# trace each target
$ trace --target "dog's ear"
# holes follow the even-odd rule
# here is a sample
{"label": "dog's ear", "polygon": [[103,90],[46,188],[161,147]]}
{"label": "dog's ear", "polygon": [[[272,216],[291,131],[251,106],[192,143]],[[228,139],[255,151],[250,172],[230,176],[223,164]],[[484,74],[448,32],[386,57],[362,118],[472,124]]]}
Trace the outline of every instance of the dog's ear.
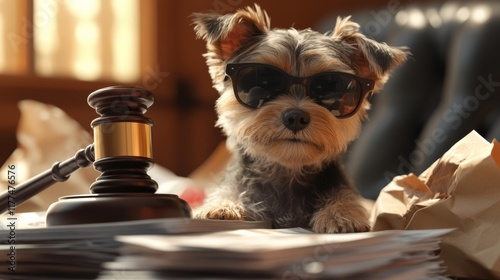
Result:
{"label": "dog's ear", "polygon": [[336,25],[332,33],[332,37],[336,40],[342,40],[354,48],[350,56],[351,63],[358,75],[377,81],[381,84],[385,83],[391,71],[397,66],[404,62],[410,54],[406,47],[391,47],[384,43],[380,43],[368,38],[359,32],[359,26],[357,23],[350,21],[350,17],[338,18]]}
{"label": "dog's ear", "polygon": [[210,56],[210,51],[217,59],[225,60],[230,57],[233,52],[243,46],[254,37],[266,33],[270,28],[270,20],[266,12],[257,5],[253,7],[249,7],[239,10],[232,14],[220,15],[216,13],[197,13],[193,14],[193,22],[197,37],[203,39],[207,42],[207,46]]}

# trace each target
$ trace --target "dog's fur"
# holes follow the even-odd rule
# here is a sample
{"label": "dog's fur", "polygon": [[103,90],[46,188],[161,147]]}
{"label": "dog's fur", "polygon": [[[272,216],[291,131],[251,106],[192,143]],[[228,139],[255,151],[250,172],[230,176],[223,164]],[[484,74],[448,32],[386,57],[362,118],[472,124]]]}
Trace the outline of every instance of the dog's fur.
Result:
{"label": "dog's fur", "polygon": [[[243,106],[235,98],[231,80],[225,77],[226,63],[264,63],[281,69],[293,76],[306,77],[321,72],[332,71],[349,73],[375,81],[374,91],[380,90],[387,79],[391,70],[404,61],[408,55],[406,49],[393,47],[372,40],[359,33],[359,25],[346,18],[339,18],[333,31],[325,35],[312,30],[280,29],[271,29],[268,14],[256,5],[239,10],[232,14],[198,13],[193,15],[196,34],[207,42],[208,51],[205,56],[214,86],[221,95],[215,104],[218,115],[217,124],[227,136],[228,145],[234,155],[220,185],[194,214],[196,218],[252,220],[272,219],[274,227],[308,227],[317,232],[353,232],[369,230],[368,215],[359,202],[359,195],[346,178],[339,163],[340,155],[357,136],[370,105],[365,98],[360,110],[351,117],[340,119],[305,95],[303,86],[292,86],[287,94],[283,94],[257,109],[250,109]],[[310,122],[306,128],[296,132],[286,128],[282,121],[282,113],[289,108],[298,108],[310,114]]]}

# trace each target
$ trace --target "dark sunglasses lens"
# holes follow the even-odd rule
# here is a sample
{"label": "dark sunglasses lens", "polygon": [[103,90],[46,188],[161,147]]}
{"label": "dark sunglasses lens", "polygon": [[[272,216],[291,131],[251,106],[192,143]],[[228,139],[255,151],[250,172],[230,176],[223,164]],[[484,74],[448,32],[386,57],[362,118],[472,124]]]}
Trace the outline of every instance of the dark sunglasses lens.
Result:
{"label": "dark sunglasses lens", "polygon": [[343,116],[348,115],[355,111],[360,101],[362,89],[358,82],[351,77],[332,73],[330,74],[323,74],[315,77],[311,80],[310,89],[311,97],[319,103],[331,111],[334,116]]}
{"label": "dark sunglasses lens", "polygon": [[240,69],[237,75],[236,88],[236,93],[239,101],[252,108],[259,108],[266,102],[274,98],[286,89],[286,77],[279,71],[275,69],[261,66],[251,66]]}

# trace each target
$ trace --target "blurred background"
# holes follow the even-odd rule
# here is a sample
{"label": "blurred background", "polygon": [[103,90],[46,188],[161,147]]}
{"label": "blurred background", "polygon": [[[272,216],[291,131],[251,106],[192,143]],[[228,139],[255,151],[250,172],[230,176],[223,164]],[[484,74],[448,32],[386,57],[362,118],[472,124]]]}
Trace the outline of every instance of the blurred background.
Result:
{"label": "blurred background", "polygon": [[[222,13],[229,13],[255,2],[244,0],[220,0],[198,1],[163,0],[0,0],[0,113],[0,162],[4,163],[18,145],[16,130],[20,116],[18,102],[27,98],[59,107],[86,130],[91,133],[90,122],[98,116],[87,104],[87,95],[97,89],[112,85],[131,85],[144,87],[155,94],[156,100],[146,115],[154,120],[153,143],[155,162],[181,176],[187,176],[208,158],[223,139],[220,130],[214,127],[216,118],[213,107],[218,94],[212,87],[204,60],[205,45],[202,40],[196,40],[190,17],[191,13],[212,10]],[[472,128],[482,129],[486,118],[491,128],[497,116],[490,116],[498,107],[498,99],[489,98],[498,86],[498,45],[488,43],[495,51],[484,59],[489,62],[496,61],[495,65],[480,73],[467,74],[472,81],[469,92],[473,94],[478,85],[484,86],[475,100],[469,99],[461,103],[451,97],[441,99],[443,88],[456,92],[451,85],[456,78],[448,79],[444,75],[463,68],[450,67],[445,60],[454,56],[472,58],[478,43],[469,37],[478,29],[472,28],[458,44],[463,50],[458,47],[447,48],[456,28],[442,30],[446,18],[461,26],[470,19],[476,17],[475,25],[485,24],[499,9],[493,2],[473,1],[482,3],[481,9],[462,9],[467,1],[453,1],[395,0],[291,0],[287,1],[259,1],[260,5],[269,13],[272,27],[304,29],[309,27],[324,32],[333,29],[336,17],[350,15],[364,24],[362,30],[368,36],[397,45],[416,45],[416,52],[407,71],[396,75],[411,75],[414,85],[398,82],[388,85],[388,90],[404,91],[409,88],[408,94],[374,101],[374,114],[381,114],[397,106],[405,117],[394,115],[374,116],[381,124],[399,120],[399,125],[368,128],[367,143],[352,148],[346,160],[362,189],[370,197],[376,196],[379,187],[387,182],[391,176],[421,169],[418,165],[424,165],[435,160],[435,156],[417,163],[415,148],[424,147],[425,157],[431,146],[425,137],[435,144],[432,152],[439,153],[438,144],[448,146]],[[450,119],[443,127],[455,127],[471,121],[461,129],[454,129],[458,136],[444,137],[436,134],[435,128],[425,127],[429,119],[439,122],[433,114],[445,99],[453,104],[472,109],[459,112],[445,115]],[[384,159],[379,159],[368,150],[384,151],[383,145],[393,146],[387,149],[388,165],[383,165]],[[487,37],[480,35],[481,40],[498,41],[498,35]],[[379,170],[362,165],[366,162],[379,164]],[[477,110],[485,98],[488,110]],[[412,63],[426,61],[425,66],[411,67]],[[484,136],[491,137],[491,130],[483,128]],[[433,57],[419,58],[420,54],[433,53]],[[416,32],[429,29],[440,30],[429,33]],[[445,40],[434,44],[426,44],[433,40]],[[458,67],[470,68],[466,62]],[[416,101],[414,93],[423,98]],[[376,134],[383,133],[389,140]],[[416,91],[425,91],[421,96]],[[427,136],[420,136],[427,130]]]}

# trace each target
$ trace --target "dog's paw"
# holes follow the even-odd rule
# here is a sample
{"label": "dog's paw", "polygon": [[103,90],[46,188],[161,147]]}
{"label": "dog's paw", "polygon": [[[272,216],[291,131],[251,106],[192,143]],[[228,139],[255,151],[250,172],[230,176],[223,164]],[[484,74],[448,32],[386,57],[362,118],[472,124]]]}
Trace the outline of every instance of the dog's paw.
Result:
{"label": "dog's paw", "polygon": [[313,231],[319,233],[339,233],[362,232],[370,231],[370,225],[367,212],[366,212],[365,208],[355,202],[349,203],[342,202],[326,206],[314,214],[310,224]]}
{"label": "dog's paw", "polygon": [[202,206],[194,211],[193,217],[196,219],[208,219],[231,220],[245,220],[245,210],[241,205],[230,202],[224,202],[220,203],[213,203]]}

